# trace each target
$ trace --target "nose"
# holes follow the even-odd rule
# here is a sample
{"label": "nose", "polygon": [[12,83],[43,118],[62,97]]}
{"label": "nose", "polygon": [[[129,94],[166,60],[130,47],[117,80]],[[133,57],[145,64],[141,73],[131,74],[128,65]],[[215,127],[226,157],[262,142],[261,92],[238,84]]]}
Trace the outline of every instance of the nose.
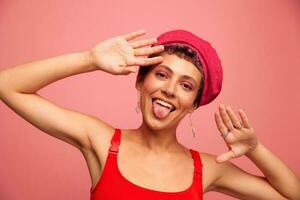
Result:
{"label": "nose", "polygon": [[162,92],[166,95],[172,97],[176,96],[175,95],[175,84],[174,84],[170,82],[167,84],[166,85],[163,89]]}

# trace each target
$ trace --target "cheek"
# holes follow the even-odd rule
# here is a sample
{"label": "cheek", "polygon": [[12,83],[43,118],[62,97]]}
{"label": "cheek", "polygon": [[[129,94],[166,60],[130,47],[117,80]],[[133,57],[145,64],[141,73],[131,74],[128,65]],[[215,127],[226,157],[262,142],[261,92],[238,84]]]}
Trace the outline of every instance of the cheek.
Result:
{"label": "cheek", "polygon": [[185,93],[181,93],[179,94],[178,92],[177,96],[179,100],[180,98],[181,102],[181,105],[184,107],[190,107],[194,102],[194,100],[196,97],[194,93],[188,93],[190,94]]}
{"label": "cheek", "polygon": [[156,78],[151,75],[148,75],[144,80],[143,86],[143,90],[146,92],[154,92],[163,86],[163,82],[162,81],[158,81]]}

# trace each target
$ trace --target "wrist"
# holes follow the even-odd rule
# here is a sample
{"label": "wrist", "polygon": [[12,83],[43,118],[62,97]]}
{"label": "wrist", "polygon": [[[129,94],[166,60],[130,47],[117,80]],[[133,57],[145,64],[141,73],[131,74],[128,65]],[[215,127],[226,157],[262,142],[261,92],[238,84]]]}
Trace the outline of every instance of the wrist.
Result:
{"label": "wrist", "polygon": [[85,52],[81,52],[82,57],[84,61],[84,62],[87,64],[85,65],[90,67],[90,71],[99,70],[99,69],[94,62],[91,55],[90,51],[83,51]]}
{"label": "wrist", "polygon": [[255,146],[256,147],[253,147],[250,151],[246,153],[246,157],[247,156],[250,158],[254,156],[256,156],[254,155],[258,153],[256,152],[258,152],[262,145],[258,140],[257,143]]}

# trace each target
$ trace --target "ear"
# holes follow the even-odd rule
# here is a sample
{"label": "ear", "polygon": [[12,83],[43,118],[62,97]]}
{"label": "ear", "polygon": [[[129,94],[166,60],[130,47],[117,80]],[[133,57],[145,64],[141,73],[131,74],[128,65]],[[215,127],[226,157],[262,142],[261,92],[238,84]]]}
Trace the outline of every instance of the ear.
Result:
{"label": "ear", "polygon": [[142,84],[140,80],[137,79],[135,84],[135,88],[140,91],[141,89],[141,84]]}

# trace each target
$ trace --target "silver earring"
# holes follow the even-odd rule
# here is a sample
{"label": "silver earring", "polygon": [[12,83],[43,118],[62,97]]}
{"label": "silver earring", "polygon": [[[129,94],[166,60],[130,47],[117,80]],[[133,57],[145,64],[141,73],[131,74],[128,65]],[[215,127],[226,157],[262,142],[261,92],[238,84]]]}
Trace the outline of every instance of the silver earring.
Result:
{"label": "silver earring", "polygon": [[196,130],[193,126],[191,118],[191,112],[189,115],[190,122],[191,130],[193,134],[194,139],[195,138]]}
{"label": "silver earring", "polygon": [[140,100],[140,94],[138,90],[138,96],[137,94],[138,97],[137,104],[135,108],[136,113],[138,114],[140,111],[140,103],[139,98]]}

